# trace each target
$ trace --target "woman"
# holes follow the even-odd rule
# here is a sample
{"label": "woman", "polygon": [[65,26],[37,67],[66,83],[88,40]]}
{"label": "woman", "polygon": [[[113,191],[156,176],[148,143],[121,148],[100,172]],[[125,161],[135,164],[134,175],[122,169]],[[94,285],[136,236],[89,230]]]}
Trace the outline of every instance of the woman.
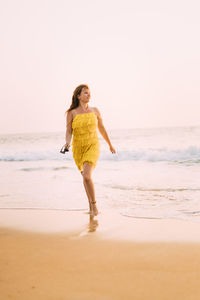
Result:
{"label": "woman", "polygon": [[74,91],[70,108],[66,111],[67,115],[66,122],[66,140],[65,149],[69,149],[71,141],[72,135],[73,135],[72,147],[73,157],[77,166],[81,173],[83,177],[83,182],[88,199],[90,208],[90,214],[94,216],[98,215],[98,210],[96,205],[94,184],[91,177],[93,169],[95,168],[100,152],[100,146],[96,128],[98,128],[101,134],[107,143],[108,143],[111,153],[117,153],[111,143],[105,128],[102,121],[101,115],[99,111],[96,107],[91,107],[88,105],[90,98],[90,91],[88,85],[82,84],[77,87]]}

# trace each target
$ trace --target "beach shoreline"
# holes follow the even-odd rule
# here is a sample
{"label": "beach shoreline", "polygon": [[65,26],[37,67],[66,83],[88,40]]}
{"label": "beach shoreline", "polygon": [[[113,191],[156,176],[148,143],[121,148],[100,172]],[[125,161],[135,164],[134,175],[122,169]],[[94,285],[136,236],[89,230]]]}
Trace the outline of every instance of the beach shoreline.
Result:
{"label": "beach shoreline", "polygon": [[[164,234],[169,238],[163,239],[155,238],[154,228],[159,227],[158,231],[162,229],[160,220],[137,220],[130,229],[130,219],[119,217],[116,224],[116,214],[112,213],[113,219],[109,219],[111,211],[103,212],[93,219],[93,227],[88,227],[88,214],[81,212],[75,212],[15,210],[0,210],[0,249],[1,273],[0,290],[2,299],[14,299],[18,300],[33,299],[67,299],[71,300],[76,299],[86,300],[95,299],[153,299],[157,300],[169,299],[184,300],[200,298],[199,280],[200,276],[200,245],[197,235],[190,239],[185,227],[180,225],[185,222],[174,222],[170,225],[170,220],[165,220],[165,227],[168,222],[168,228],[174,228]],[[149,233],[146,228],[151,228],[152,236],[145,241],[138,238],[142,227],[144,235]],[[129,228],[129,235],[124,239],[120,238],[121,234],[120,228],[122,230]],[[196,227],[196,232],[199,232],[199,224],[187,222],[190,229]],[[174,239],[181,231],[181,227],[187,239]],[[68,214],[68,222],[63,224],[63,219]],[[138,235],[131,235],[137,231]],[[79,223],[71,222],[79,220]],[[174,237],[171,232],[175,232]]]}
{"label": "beach shoreline", "polygon": [[0,209],[0,228],[16,229],[27,232],[32,232],[48,234],[61,234],[78,239],[85,238],[113,240],[121,241],[140,242],[185,242],[200,243],[200,223],[190,221],[175,219],[131,218],[124,216],[118,211],[107,209],[101,210],[98,216],[92,217],[89,214],[87,209],[79,210],[30,209],[26,208],[24,209]]}

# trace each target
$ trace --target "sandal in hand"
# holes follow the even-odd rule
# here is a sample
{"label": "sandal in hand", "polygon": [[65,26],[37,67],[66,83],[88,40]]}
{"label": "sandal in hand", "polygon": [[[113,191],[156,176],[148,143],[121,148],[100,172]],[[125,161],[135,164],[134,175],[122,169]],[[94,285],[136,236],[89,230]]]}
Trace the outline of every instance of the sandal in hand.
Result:
{"label": "sandal in hand", "polygon": [[70,150],[64,147],[67,145],[65,145],[61,148],[60,153],[65,154],[65,152],[68,152]]}

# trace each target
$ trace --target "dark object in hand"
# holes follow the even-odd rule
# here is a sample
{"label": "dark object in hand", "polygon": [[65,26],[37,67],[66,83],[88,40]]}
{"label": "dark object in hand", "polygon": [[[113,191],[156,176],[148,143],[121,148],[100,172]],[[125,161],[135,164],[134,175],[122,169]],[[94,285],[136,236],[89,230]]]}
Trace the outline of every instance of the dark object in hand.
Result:
{"label": "dark object in hand", "polygon": [[65,145],[61,148],[60,153],[65,154],[65,152],[68,152],[70,150],[66,148],[65,149]]}

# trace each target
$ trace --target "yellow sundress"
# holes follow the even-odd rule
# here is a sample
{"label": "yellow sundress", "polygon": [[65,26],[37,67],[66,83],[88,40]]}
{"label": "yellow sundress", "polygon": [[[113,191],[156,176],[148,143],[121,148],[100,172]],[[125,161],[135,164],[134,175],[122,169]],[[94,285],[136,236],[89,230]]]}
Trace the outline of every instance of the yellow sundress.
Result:
{"label": "yellow sundress", "polygon": [[99,157],[100,153],[100,146],[99,139],[97,133],[97,128],[98,120],[96,114],[92,112],[87,113],[77,114],[74,118],[72,122],[72,132],[73,136],[72,145],[73,158],[79,170],[82,171],[84,162],[86,162],[96,168],[97,161]]}

